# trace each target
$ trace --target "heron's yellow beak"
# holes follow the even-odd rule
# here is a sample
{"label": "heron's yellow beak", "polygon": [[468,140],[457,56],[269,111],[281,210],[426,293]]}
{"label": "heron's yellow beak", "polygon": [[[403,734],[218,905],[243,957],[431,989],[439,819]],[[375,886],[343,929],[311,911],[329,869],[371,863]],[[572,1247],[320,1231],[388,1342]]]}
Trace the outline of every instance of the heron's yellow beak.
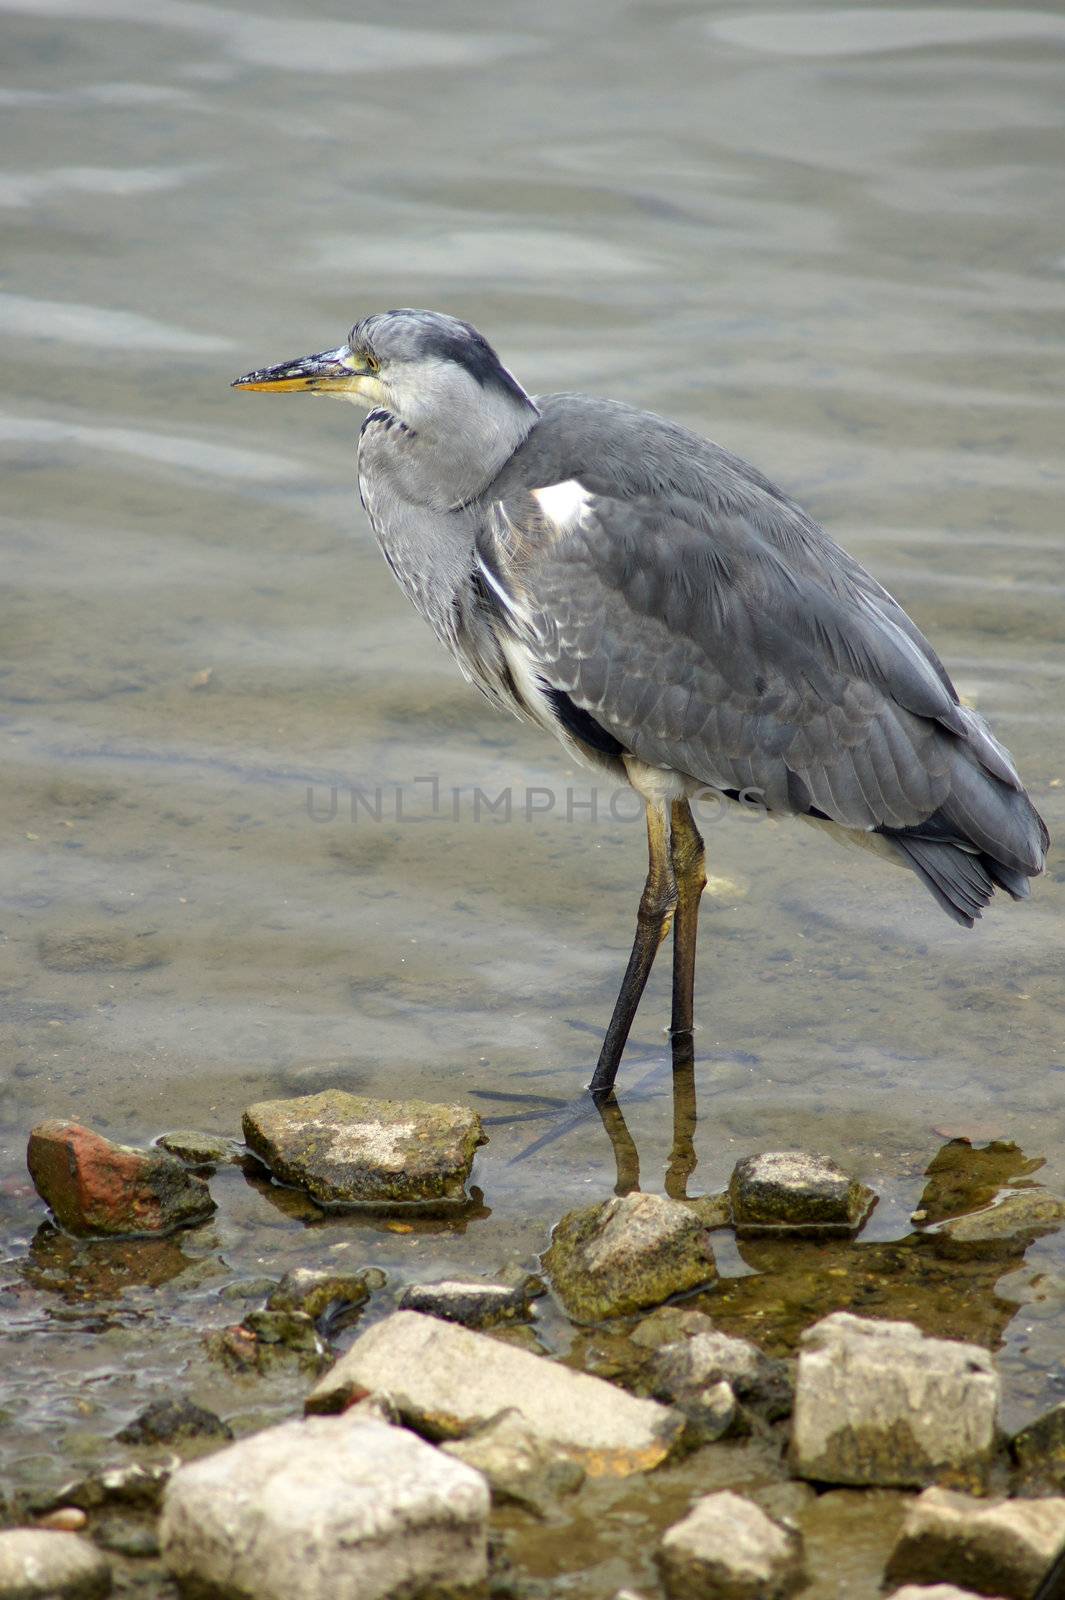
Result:
{"label": "heron's yellow beak", "polygon": [[374,398],[368,388],[377,384],[367,366],[361,366],[349,348],[344,346],[337,349],[312,355],[265,369],[261,369],[245,374],[234,381],[232,387],[248,390],[276,393],[302,391],[332,394],[345,398],[349,397]]}

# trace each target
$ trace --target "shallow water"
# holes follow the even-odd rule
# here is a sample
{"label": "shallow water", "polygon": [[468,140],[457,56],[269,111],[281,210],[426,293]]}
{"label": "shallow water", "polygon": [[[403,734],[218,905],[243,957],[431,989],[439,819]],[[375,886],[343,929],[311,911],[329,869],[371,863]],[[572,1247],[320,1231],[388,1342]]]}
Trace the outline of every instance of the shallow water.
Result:
{"label": "shallow water", "polygon": [[[982,6],[752,9],[738,5],[360,6],[282,3],[245,8],[181,0],[2,0],[5,266],[0,315],[9,360],[0,404],[5,592],[2,661],[4,960],[0,1189],[6,1354],[0,1487],[61,1479],[175,1373],[246,1426],[292,1404],[299,1382],[234,1390],[199,1358],[199,1330],[220,1324],[218,1288],[342,1248],[406,1278],[532,1264],[562,1209],[611,1192],[614,1155],[594,1120],[513,1161],[551,1123],[505,1120],[543,1095],[566,1103],[587,1080],[624,961],[643,870],[642,829],[617,817],[542,737],[481,707],[395,589],[354,499],[350,410],[231,394],[237,372],[335,343],[355,317],[393,304],[433,305],[471,318],[531,389],[582,387],[672,414],[751,458],[805,502],[901,598],[1016,757],[1053,832],[1062,831],[1061,315],[1063,304],[1060,12]],[[930,1159],[953,1133],[1016,1141],[1050,1187],[1065,1184],[1065,1042],[1061,1021],[1061,852],[1027,905],[996,904],[974,934],[954,928],[908,875],[805,828],[712,817],[698,992],[700,1109],[692,1193],[719,1186],[740,1154],[785,1145],[826,1150],[880,1190],[867,1244],[903,1238]],[[131,1141],[182,1125],[234,1132],[250,1099],[328,1086],[473,1101],[494,1121],[475,1173],[485,1203],[463,1226],[410,1232],[333,1219],[307,1226],[233,1171],[216,1179],[217,1223],[122,1263],[118,1246],[62,1263],[23,1175],[24,1132],[38,1117],[71,1114]],[[981,1325],[1002,1358],[1011,1425],[1058,1396],[1065,1330],[1031,1286],[1065,1264],[1059,1239],[1031,1248],[1022,1288]],[[663,964],[640,1013],[620,1094],[648,1187],[661,1187],[672,1138]],[[104,940],[82,971],[67,941],[88,933]],[[510,824],[475,797],[511,788]],[[737,1252],[726,1273],[762,1271]],[[975,1327],[960,1294],[956,1331]]]}

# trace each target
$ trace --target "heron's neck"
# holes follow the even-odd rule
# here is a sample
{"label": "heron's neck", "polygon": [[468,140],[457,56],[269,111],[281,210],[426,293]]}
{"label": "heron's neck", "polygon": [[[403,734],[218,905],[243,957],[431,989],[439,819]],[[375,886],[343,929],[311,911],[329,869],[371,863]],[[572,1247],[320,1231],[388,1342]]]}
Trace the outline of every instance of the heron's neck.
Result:
{"label": "heron's neck", "polygon": [[469,503],[483,494],[537,423],[540,414],[531,400],[523,404],[506,395],[493,396],[475,412],[459,410],[442,425],[434,418],[425,420],[372,411],[365,421],[360,439],[360,476],[378,475],[388,479],[392,493],[411,504],[441,513]]}

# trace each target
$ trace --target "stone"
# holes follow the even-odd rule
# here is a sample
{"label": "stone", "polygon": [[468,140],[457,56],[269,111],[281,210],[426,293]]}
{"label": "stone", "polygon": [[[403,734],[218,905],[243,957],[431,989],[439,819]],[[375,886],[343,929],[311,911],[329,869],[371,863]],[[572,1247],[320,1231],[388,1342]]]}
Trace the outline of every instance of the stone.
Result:
{"label": "stone", "polygon": [[104,1469],[68,1483],[56,1494],[51,1497],[42,1509],[72,1505],[86,1511],[98,1511],[101,1507],[119,1505],[149,1510],[157,1510],[164,1489],[177,1458],[172,1456],[168,1461],[148,1466],[137,1463]]}
{"label": "stone", "polygon": [[178,1469],[167,1488],[159,1531],[164,1559],[180,1585],[231,1600],[333,1600],[346,1593],[367,1600],[417,1600],[480,1594],[487,1578],[488,1489],[482,1475],[404,1430],[356,1412],[346,1416],[290,1421],[251,1436],[211,1456]]}
{"label": "stone", "polygon": [[659,1347],[652,1356],[647,1375],[648,1388],[656,1398],[686,1406],[696,1394],[724,1381],[741,1403],[764,1412],[770,1420],[786,1416],[792,1409],[792,1385],[787,1366],[782,1360],[769,1358],[748,1341],[733,1338],[711,1329]]}
{"label": "stone", "polygon": [[792,1462],[798,1477],[835,1484],[919,1487],[938,1481],[978,1489],[985,1486],[994,1450],[999,1381],[989,1354],[977,1345],[926,1337],[911,1323],[864,1319],[839,1311],[814,1324],[801,1338],[792,1428]]}
{"label": "stone", "polygon": [[151,934],[129,936],[108,931],[87,931],[73,934],[42,934],[38,941],[38,952],[42,965],[52,971],[70,974],[95,971],[140,972],[162,964],[167,959]]}
{"label": "stone", "polygon": [[637,1323],[628,1337],[634,1345],[650,1351],[702,1333],[714,1334],[717,1330],[713,1321],[706,1313],[682,1306],[667,1306],[659,1307]]}
{"label": "stone", "polygon": [[886,1600],[980,1600],[971,1590],[963,1590],[952,1584],[946,1583],[936,1583],[930,1586],[908,1584],[892,1593]]}
{"label": "stone", "polygon": [[178,1130],[158,1136],[155,1145],[190,1166],[226,1165],[239,1162],[246,1158],[247,1150],[237,1139],[185,1130]]}
{"label": "stone", "polygon": [[398,1308],[431,1315],[472,1328],[486,1328],[527,1320],[531,1315],[530,1292],[524,1283],[516,1286],[448,1280],[439,1283],[410,1285],[402,1293]]}
{"label": "stone", "polygon": [[862,1227],[877,1199],[876,1194],[825,1156],[793,1151],[760,1153],[746,1158],[735,1165],[729,1186],[733,1223],[739,1235],[787,1231],[806,1233],[851,1234]]}
{"label": "stone", "polygon": [[292,1351],[313,1354],[320,1353],[322,1346],[313,1320],[306,1312],[263,1309],[248,1311],[242,1324],[253,1333],[258,1340],[267,1345],[281,1345]]}
{"label": "stone", "polygon": [[1010,1443],[1011,1452],[1017,1464],[1023,1493],[1065,1493],[1065,1402],[1061,1402],[1047,1413],[1016,1433]]}
{"label": "stone", "polygon": [[1030,1600],[1065,1539],[1065,1498],[989,1502],[939,1488],[929,1488],[908,1506],[885,1572],[889,1582],[934,1583],[944,1581],[1008,1600]]}
{"label": "stone", "polygon": [[261,1299],[271,1294],[279,1285],[278,1280],[264,1277],[238,1280],[223,1287],[219,1292],[219,1299],[225,1302]]}
{"label": "stone", "polygon": [[727,1490],[701,1497],[683,1520],[670,1528],[663,1537],[656,1558],[668,1600],[776,1600],[791,1593],[803,1580],[802,1538],[797,1530],[770,1517],[751,1501]]}
{"label": "stone", "polygon": [[465,1439],[442,1444],[442,1449],[483,1474],[489,1484],[494,1500],[517,1505],[538,1516],[544,1516],[559,1498],[578,1489],[587,1475],[581,1465],[557,1447],[551,1447],[535,1434],[518,1411],[513,1409],[501,1414],[483,1428]]}
{"label": "stone", "polygon": [[685,1203],[704,1227],[710,1230],[724,1229],[732,1227],[732,1210],[729,1194],[725,1193],[697,1197]]}
{"label": "stone", "polygon": [[126,1518],[108,1517],[97,1521],[93,1529],[93,1540],[97,1546],[132,1559],[151,1559],[160,1556],[160,1544],[153,1527],[142,1521],[138,1522]]}
{"label": "stone", "polygon": [[155,1444],[185,1437],[212,1437],[232,1440],[232,1430],[216,1414],[197,1405],[186,1397],[160,1399],[147,1406],[137,1417],[118,1432],[115,1437],[121,1442],[131,1444]]}
{"label": "stone", "polygon": [[86,1525],[88,1520],[86,1512],[80,1508],[72,1506],[62,1506],[38,1519],[37,1526],[52,1530],[74,1532],[82,1530]]}
{"label": "stone", "polygon": [[930,1239],[937,1254],[952,1259],[996,1259],[1022,1254],[1036,1237],[1059,1230],[1065,1222],[1065,1199],[1038,1189],[1026,1189],[1008,1193],[984,1209],[944,1220],[925,1230],[924,1237]]}
{"label": "stone", "polygon": [[553,1288],[568,1315],[579,1322],[592,1323],[655,1306],[673,1295],[713,1283],[717,1274],[709,1233],[689,1206],[657,1194],[636,1192],[566,1214],[555,1228],[551,1244],[542,1261]]}
{"label": "stone", "polygon": [[466,1185],[476,1148],[486,1141],[479,1115],[465,1107],[414,1101],[389,1101],[357,1097],[335,1089],[308,1096],[261,1102],[244,1111],[243,1125],[246,1142],[279,1181],[302,1188],[320,1205],[327,1207],[366,1206],[372,1207],[413,1206],[432,1209],[462,1207],[468,1203]]}
{"label": "stone", "polygon": [[326,1268],[296,1268],[287,1272],[278,1284],[271,1288],[267,1301],[267,1309],[273,1311],[299,1311],[316,1320],[341,1309],[351,1311],[365,1304],[374,1290],[383,1287],[387,1279],[379,1269],[372,1268],[349,1271]]}
{"label": "stone", "polygon": [[118,1144],[74,1121],[51,1120],[38,1124],[30,1134],[26,1161],[35,1187],[65,1231],[80,1235],[139,1235],[162,1234],[204,1221],[216,1209],[207,1184],[171,1155],[155,1149],[146,1150]]}
{"label": "stone", "polygon": [[665,1459],[683,1432],[684,1418],[653,1401],[634,1397],[601,1380],[501,1342],[497,1338],[411,1311],[398,1311],[365,1331],[310,1393],[305,1404],[310,1413],[335,1412],[371,1393],[384,1394],[407,1425],[434,1439],[462,1438],[496,1418],[501,1411],[516,1409],[539,1441],[572,1457],[592,1476],[627,1474],[652,1468]]}
{"label": "stone", "polygon": [[0,1600],[93,1600],[110,1592],[112,1584],[110,1564],[94,1547],[74,1533],[39,1529],[18,1528],[0,1532]]}

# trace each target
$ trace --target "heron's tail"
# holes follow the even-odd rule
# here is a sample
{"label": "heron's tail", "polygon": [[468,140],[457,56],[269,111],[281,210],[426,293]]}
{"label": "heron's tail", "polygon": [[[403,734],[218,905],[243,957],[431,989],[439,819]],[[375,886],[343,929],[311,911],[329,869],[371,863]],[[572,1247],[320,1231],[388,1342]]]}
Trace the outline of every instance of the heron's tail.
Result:
{"label": "heron's tail", "polygon": [[965,745],[956,745],[951,769],[952,789],[948,798],[926,821],[907,828],[882,830],[948,914],[961,924],[972,927],[998,886],[1016,900],[1029,896],[1029,878],[1043,872],[1050,837],[1046,827],[1024,789],[991,774]]}

